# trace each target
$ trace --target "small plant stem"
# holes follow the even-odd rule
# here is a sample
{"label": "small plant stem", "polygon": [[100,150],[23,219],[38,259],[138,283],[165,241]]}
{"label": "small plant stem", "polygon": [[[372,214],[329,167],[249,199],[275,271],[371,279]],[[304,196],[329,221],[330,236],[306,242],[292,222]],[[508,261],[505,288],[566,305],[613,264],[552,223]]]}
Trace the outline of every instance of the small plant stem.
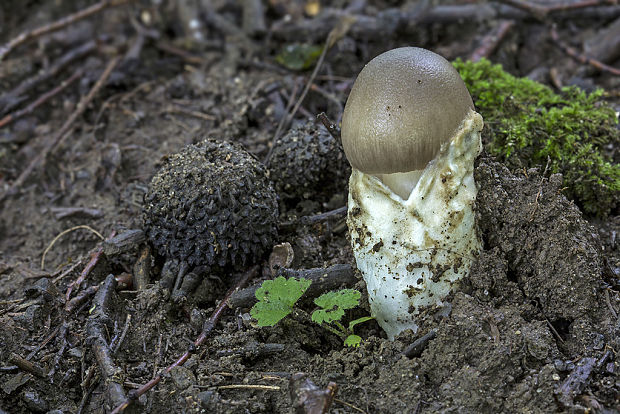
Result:
{"label": "small plant stem", "polygon": [[[330,325],[326,324],[321,324],[322,327],[335,334],[344,340],[345,338],[346,340],[346,331],[340,331]],[[337,324],[341,327],[343,326],[341,324]]]}
{"label": "small plant stem", "polygon": [[333,322],[342,333],[346,335],[346,334],[350,333],[339,321],[335,321]]}

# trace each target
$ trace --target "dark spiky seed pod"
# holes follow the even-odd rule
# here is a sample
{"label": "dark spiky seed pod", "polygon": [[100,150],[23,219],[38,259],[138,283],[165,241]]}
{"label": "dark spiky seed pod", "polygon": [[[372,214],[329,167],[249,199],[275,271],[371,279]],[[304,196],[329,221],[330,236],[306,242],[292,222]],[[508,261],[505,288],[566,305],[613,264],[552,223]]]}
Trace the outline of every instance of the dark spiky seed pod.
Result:
{"label": "dark spiky seed pod", "polygon": [[270,176],[274,183],[277,191],[282,197],[290,199],[297,198],[310,198],[319,192],[329,196],[338,191],[345,191],[347,187],[347,181],[351,172],[349,164],[342,149],[339,144],[324,128],[316,126],[312,121],[307,123],[295,126],[290,131],[277,141],[273,151],[270,167]]}
{"label": "dark spiky seed pod", "polygon": [[272,245],[277,233],[278,206],[276,195],[264,166],[238,145],[209,139],[196,144],[187,146],[180,152],[170,156],[152,179],[144,201],[143,217],[146,234],[158,253],[169,258],[181,259],[191,266],[206,266],[211,269],[232,266],[236,268],[256,262]]}

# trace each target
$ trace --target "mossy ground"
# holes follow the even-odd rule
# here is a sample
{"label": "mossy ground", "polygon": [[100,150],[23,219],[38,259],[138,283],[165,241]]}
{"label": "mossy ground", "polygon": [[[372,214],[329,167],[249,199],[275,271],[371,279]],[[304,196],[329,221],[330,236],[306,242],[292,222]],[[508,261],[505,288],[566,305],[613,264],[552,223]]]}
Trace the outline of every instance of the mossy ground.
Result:
{"label": "mossy ground", "polygon": [[504,71],[500,65],[494,65],[484,59],[478,62],[466,62],[457,60],[454,64],[464,80],[485,123],[483,134],[487,151],[514,167],[545,166],[549,160],[550,173],[561,172],[564,177],[564,194],[577,202],[587,214],[605,216],[617,210],[620,203],[620,165],[604,149],[611,144],[620,142],[620,132],[617,127],[617,118],[612,108],[600,100],[604,91],[598,90],[589,94],[575,87],[564,88],[558,94],[546,86],[526,78],[517,78]]}

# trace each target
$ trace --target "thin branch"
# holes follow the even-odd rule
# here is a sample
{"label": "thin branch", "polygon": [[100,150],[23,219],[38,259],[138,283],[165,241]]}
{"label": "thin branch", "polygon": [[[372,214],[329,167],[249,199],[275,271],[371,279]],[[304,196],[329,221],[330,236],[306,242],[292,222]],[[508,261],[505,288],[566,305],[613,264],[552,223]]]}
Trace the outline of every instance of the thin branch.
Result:
{"label": "thin branch", "polygon": [[587,8],[605,5],[615,5],[616,2],[608,0],[585,0],[566,2],[555,2],[548,5],[542,5],[523,0],[501,0],[500,2],[521,10],[526,11],[542,21],[550,13]]}
{"label": "thin branch", "polygon": [[341,137],[340,130],[337,125],[332,122],[331,121],[324,112],[322,112],[317,115],[317,117],[325,127],[330,134],[337,142],[341,144]]}
{"label": "thin branch", "polygon": [[0,97],[0,114],[5,114],[12,110],[16,107],[25,99],[24,95],[32,89],[54,77],[62,71],[69,63],[82,59],[96,49],[99,43],[108,39],[104,36],[100,36],[98,39],[89,41],[71,50],[53,62],[50,66],[31,77],[23,81],[17,86]]}
{"label": "thin branch", "polygon": [[82,98],[78,104],[76,109],[69,117],[58,132],[50,139],[48,143],[11,185],[7,191],[0,195],[0,204],[9,196],[14,194],[20,188],[36,167],[43,163],[46,157],[57,144],[62,141],[63,137],[67,134],[78,117],[82,115],[88,106],[105,83],[113,70],[117,65],[121,57],[114,57],[109,62],[102,74],[98,80],[86,96]]}
{"label": "thin branch", "polygon": [[106,390],[109,401],[114,405],[119,404],[127,399],[122,384],[124,374],[122,369],[116,365],[111,347],[105,337],[106,331],[105,322],[110,319],[108,313],[110,304],[116,285],[116,281],[113,275],[109,275],[96,293],[93,303],[94,309],[90,316],[86,327],[87,337],[87,343],[90,344],[99,366],[104,381],[106,385]]}
{"label": "thin branch", "polygon": [[103,0],[83,10],[82,10],[64,17],[56,21],[37,28],[30,31],[24,32],[11,40],[3,46],[0,46],[0,61],[2,61],[13,49],[30,40],[58,30],[85,18],[95,14],[109,7],[117,7],[133,0]]}
{"label": "thin branch", "polygon": [[[103,253],[103,247],[99,247],[91,252],[91,258],[89,262],[81,272],[79,277],[68,286],[65,295],[65,299],[68,303],[70,300],[71,294],[74,287],[79,287],[99,261]],[[109,238],[111,238],[116,234],[113,231]]]}
{"label": "thin branch", "polygon": [[556,30],[555,24],[550,29],[551,37],[558,47],[567,54],[574,59],[583,64],[588,64],[592,66],[601,71],[607,72],[620,77],[620,69],[607,65],[595,59],[586,56],[575,49],[569,46],[561,40]]}
{"label": "thin branch", "polygon": [[82,69],[77,69],[73,75],[51,90],[45,93],[25,108],[8,115],[1,119],[0,120],[0,128],[1,128],[22,117],[30,114],[37,108],[62,91],[70,85],[82,75]]}
{"label": "thin branch", "polygon": [[496,49],[510,30],[515,24],[515,20],[502,20],[494,29],[483,38],[479,45],[470,55],[470,60],[476,62],[484,58],[488,58]]}

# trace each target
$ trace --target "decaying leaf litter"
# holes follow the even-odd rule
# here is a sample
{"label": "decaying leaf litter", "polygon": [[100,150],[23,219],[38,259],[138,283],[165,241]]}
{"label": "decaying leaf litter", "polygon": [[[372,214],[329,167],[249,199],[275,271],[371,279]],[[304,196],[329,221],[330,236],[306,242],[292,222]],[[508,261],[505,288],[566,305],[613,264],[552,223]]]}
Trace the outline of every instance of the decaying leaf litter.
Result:
{"label": "decaying leaf litter", "polygon": [[[10,1],[1,5],[0,96],[0,170],[2,209],[0,220],[0,325],[0,409],[10,412],[109,412],[134,396],[129,411],[277,412],[337,412],[481,412],[618,411],[618,270],[620,262],[616,239],[619,226],[617,205],[598,215],[583,215],[578,206],[564,197],[566,184],[550,163],[532,165],[481,156],[475,175],[480,188],[477,204],[484,249],[463,288],[415,334],[404,334],[391,343],[373,321],[355,328],[363,339],[359,348],[345,348],[340,338],[311,322],[312,298],[344,286],[366,291],[355,270],[343,220],[348,172],[328,170],[345,159],[325,147],[324,127],[313,119],[322,111],[337,125],[354,77],[368,60],[386,50],[406,44],[429,48],[450,59],[487,57],[515,75],[531,77],[556,89],[573,84],[589,91],[598,86],[606,90],[599,100],[618,110],[618,5],[575,2],[542,6],[520,1],[480,3],[382,2],[214,2],[196,9],[174,2],[151,4],[108,0],[70,4],[37,1],[23,8]],[[288,180],[275,186],[280,188],[278,246],[255,267],[205,277],[195,294],[177,304],[154,283],[171,270],[144,240],[141,205],[151,177],[170,155],[207,137],[239,143],[255,156],[266,163]],[[271,328],[257,328],[248,313],[259,281],[282,274],[315,280],[296,315]],[[617,142],[607,136],[600,153],[617,164]],[[242,276],[253,279],[228,299],[233,311],[219,304]],[[346,315],[349,321],[369,314],[365,303]],[[297,144],[313,133],[318,139],[307,153]],[[281,167],[295,160],[306,174],[297,181],[293,169]],[[161,379],[153,389],[138,396],[152,378]],[[138,290],[121,288],[132,280]],[[292,189],[296,181],[303,182],[303,190]],[[318,411],[303,411],[312,403]],[[487,133],[498,134],[489,123]]]}

